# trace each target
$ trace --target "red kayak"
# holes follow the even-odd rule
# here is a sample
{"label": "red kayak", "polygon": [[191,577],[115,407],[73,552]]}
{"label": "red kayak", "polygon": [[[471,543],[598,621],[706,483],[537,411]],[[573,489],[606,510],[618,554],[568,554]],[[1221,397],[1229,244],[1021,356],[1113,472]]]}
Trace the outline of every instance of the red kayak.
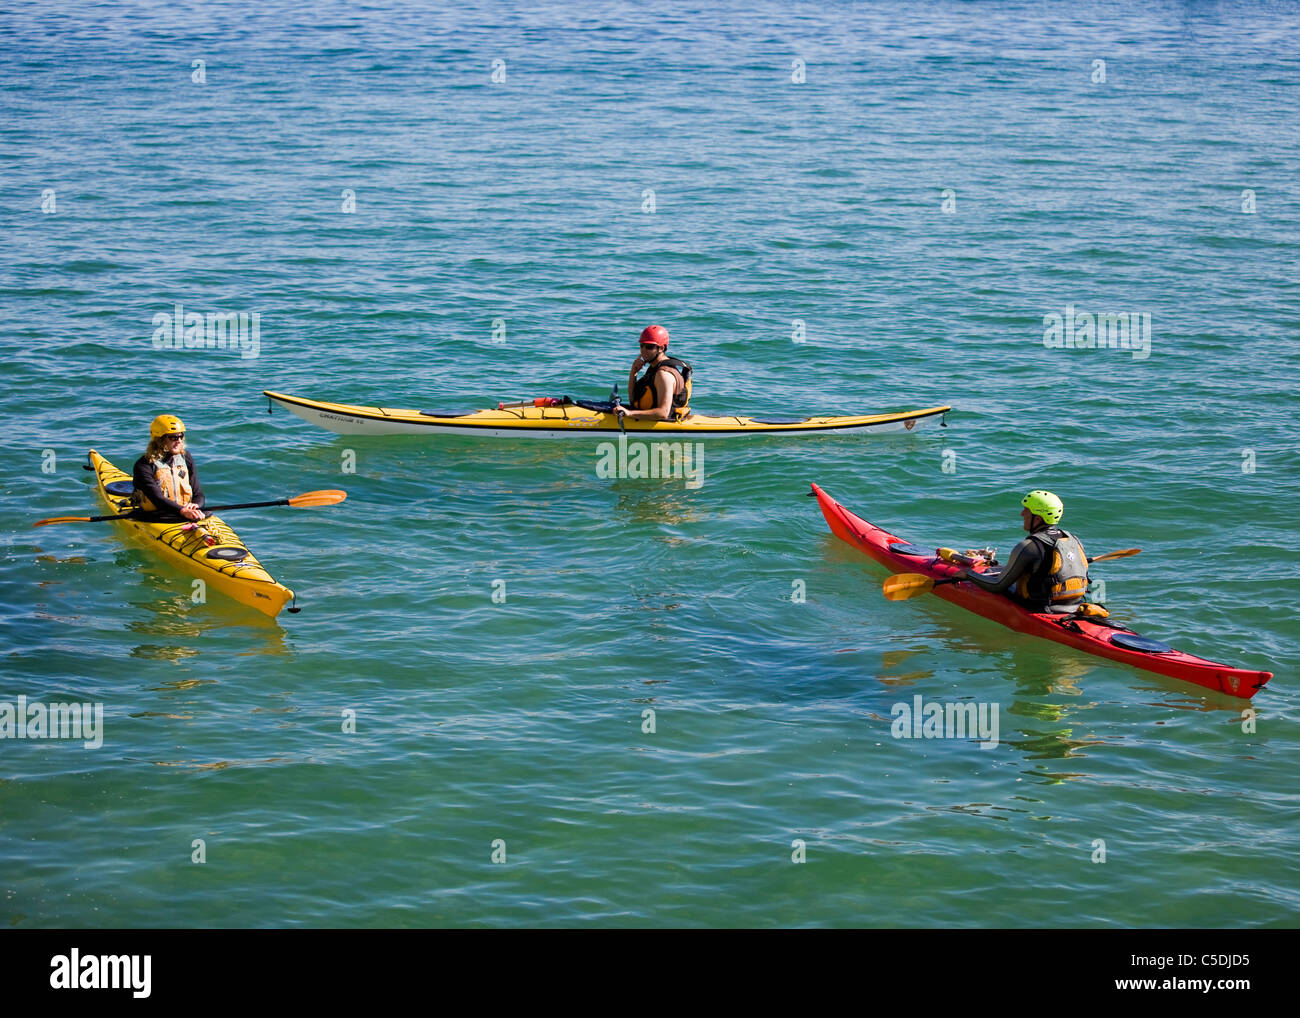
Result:
{"label": "red kayak", "polygon": [[[1005,596],[990,593],[970,583],[960,582],[936,586],[932,592],[941,598],[1016,631],[1042,637],[1105,658],[1242,698],[1250,698],[1274,676],[1271,672],[1239,669],[1188,654],[1141,636],[1110,621],[1063,614],[1030,611]],[[937,579],[951,576],[961,569],[847,511],[815,484],[811,486],[832,532],[895,573],[917,573]]]}

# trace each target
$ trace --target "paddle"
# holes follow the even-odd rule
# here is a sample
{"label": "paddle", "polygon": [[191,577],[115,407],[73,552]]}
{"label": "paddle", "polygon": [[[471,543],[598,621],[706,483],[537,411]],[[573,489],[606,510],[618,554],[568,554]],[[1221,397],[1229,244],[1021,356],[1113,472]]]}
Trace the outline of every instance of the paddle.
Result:
{"label": "paddle", "polygon": [[617,383],[613,388],[611,396],[611,405],[612,411],[617,415],[621,432],[626,432],[623,414],[617,414],[617,410],[622,406],[618,391]]}
{"label": "paddle", "polygon": [[[964,577],[956,576],[938,579],[915,573],[904,573],[891,576],[885,580],[882,588],[884,596],[891,601],[905,600],[930,591],[937,585],[961,581]],[[1131,548],[1103,554],[1088,559],[1089,563],[1125,558],[1140,553],[1141,549]]]}
{"label": "paddle", "polygon": [[[336,504],[346,500],[346,492],[342,490],[316,490],[292,497],[266,501],[210,506],[203,510],[208,513],[238,509],[280,506],[303,507],[315,507]],[[98,522],[112,520],[141,520],[149,522],[182,522],[185,518],[140,510],[133,510],[122,514],[112,514],[88,517],[68,516],[43,519],[34,523],[32,527],[74,522]]]}
{"label": "paddle", "polygon": [[1118,559],[1135,555],[1141,552],[1141,548],[1131,548],[1103,554],[1098,556],[1088,558],[1088,563]]}

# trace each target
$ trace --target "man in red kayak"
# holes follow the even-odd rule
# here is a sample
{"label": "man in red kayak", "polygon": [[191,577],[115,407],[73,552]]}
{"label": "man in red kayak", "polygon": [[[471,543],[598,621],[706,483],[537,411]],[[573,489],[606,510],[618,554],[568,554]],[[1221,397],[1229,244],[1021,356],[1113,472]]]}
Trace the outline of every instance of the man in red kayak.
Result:
{"label": "man in red kayak", "polygon": [[133,503],[146,510],[164,512],[181,516],[194,522],[206,518],[203,509],[205,500],[192,458],[185,446],[185,427],[178,417],[165,414],[159,416],[151,423],[150,432],[151,439],[144,455],[137,460],[133,469]]}
{"label": "man in red kayak", "polygon": [[1021,521],[1029,535],[1012,549],[1007,564],[1000,569],[983,572],[963,571],[961,577],[990,592],[1009,596],[1034,611],[1074,611],[1083,601],[1088,589],[1087,557],[1079,540],[1057,525],[1063,516],[1063,503],[1055,494],[1041,489],[1029,492],[1022,501]]}
{"label": "man in red kayak", "polygon": [[[689,404],[691,392],[691,364],[668,356],[669,332],[660,325],[652,325],[643,330],[640,337],[640,353],[631,366],[628,383],[632,409],[621,407],[615,408],[620,417],[664,421],[682,420],[690,415]],[[638,379],[638,373],[643,367],[647,370]]]}

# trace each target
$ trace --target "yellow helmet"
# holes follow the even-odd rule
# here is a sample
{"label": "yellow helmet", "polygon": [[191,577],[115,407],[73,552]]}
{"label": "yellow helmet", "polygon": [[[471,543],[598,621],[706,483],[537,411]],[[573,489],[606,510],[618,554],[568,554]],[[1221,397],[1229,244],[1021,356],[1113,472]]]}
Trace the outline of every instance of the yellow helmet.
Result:
{"label": "yellow helmet", "polygon": [[1038,489],[1028,493],[1022,501],[1022,505],[1049,525],[1057,525],[1063,516],[1064,508],[1061,499],[1049,491]]}
{"label": "yellow helmet", "polygon": [[151,439],[157,439],[167,435],[177,435],[184,436],[185,428],[182,421],[174,415],[164,414],[153,419],[150,428]]}

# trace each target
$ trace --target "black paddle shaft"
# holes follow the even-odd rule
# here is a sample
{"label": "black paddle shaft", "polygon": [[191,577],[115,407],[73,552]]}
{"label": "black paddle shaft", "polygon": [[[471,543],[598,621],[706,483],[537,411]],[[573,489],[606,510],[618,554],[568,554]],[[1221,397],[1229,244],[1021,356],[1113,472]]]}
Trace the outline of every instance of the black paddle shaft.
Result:
{"label": "black paddle shaft", "polygon": [[[137,520],[149,522],[193,522],[179,516],[135,509],[124,514],[112,514],[90,517],[88,521],[95,522],[115,520]],[[291,504],[289,498],[282,498],[278,500],[213,506],[204,508],[205,513],[235,509],[279,506]],[[95,470],[88,461],[81,467],[86,470]]]}
{"label": "black paddle shaft", "polygon": [[[90,517],[87,521],[94,522],[120,520],[129,520],[156,523],[175,523],[197,522],[178,515],[140,510],[133,510],[123,514],[112,514]],[[238,509],[290,505],[290,500],[286,498],[270,501],[220,505],[204,507],[203,511],[209,514],[219,511]]]}

